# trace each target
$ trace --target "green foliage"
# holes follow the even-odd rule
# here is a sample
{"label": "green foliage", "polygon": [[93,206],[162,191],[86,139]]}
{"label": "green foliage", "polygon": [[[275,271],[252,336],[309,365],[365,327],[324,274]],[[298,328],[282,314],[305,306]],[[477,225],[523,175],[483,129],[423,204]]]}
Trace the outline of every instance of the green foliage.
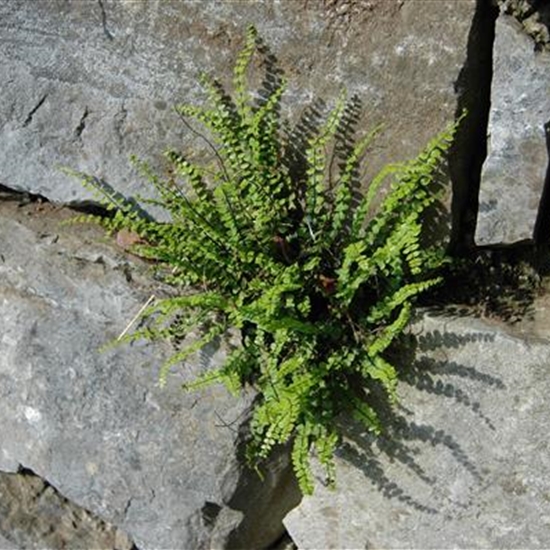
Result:
{"label": "green foliage", "polygon": [[[169,175],[164,179],[154,174],[146,163],[133,159],[159,195],[155,203],[168,211],[172,220],[166,224],[156,221],[91,177],[82,176],[84,184],[98,192],[114,216],[95,220],[111,231],[126,229],[139,235],[138,254],[157,261],[166,280],[180,289],[180,295],[156,302],[143,313],[148,323],[125,339],[168,337],[184,343],[160,370],[160,382],[165,384],[171,370],[204,346],[239,329],[242,336],[241,346],[228,344],[228,359],[219,369],[207,372],[186,387],[193,390],[220,381],[235,393],[249,383],[259,392],[250,424],[249,458],[256,463],[267,457],[276,445],[292,443],[292,463],[303,493],[314,490],[309,458],[314,452],[325,469],[329,482],[335,481],[333,455],[338,442],[337,417],[348,410],[375,434],[382,430],[373,394],[382,387],[389,400],[395,400],[397,373],[386,352],[408,323],[414,298],[440,281],[435,272],[445,258],[440,250],[423,242],[422,214],[437,199],[431,190],[455,131],[455,124],[431,141],[415,160],[386,167],[370,182],[365,195],[357,194],[362,160],[377,130],[361,138],[353,134],[355,103],[342,94],[324,118],[314,120],[309,129],[288,131],[279,112],[285,82],[271,70],[257,32],[251,27],[235,66],[232,99],[215,79],[200,77],[207,97],[207,106],[180,106],[176,109],[188,125],[190,120],[206,128],[214,161],[197,164],[180,151],[168,150]],[[266,77],[260,90],[251,94],[247,83],[252,59],[263,60]],[[377,208],[373,208],[381,188],[389,190]]]}

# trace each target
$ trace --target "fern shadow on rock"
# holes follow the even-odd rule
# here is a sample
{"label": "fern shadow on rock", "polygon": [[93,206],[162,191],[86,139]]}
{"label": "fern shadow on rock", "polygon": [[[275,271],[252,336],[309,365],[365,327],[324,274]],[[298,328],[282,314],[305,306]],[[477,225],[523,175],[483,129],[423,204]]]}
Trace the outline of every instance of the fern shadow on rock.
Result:
{"label": "fern shadow on rock", "polygon": [[492,318],[511,324],[533,317],[535,300],[541,292],[541,279],[544,274],[542,262],[547,260],[529,243],[517,243],[516,245],[493,248],[479,248],[474,250],[467,256],[454,259],[452,263],[444,267],[441,273],[444,283],[420,298],[419,304],[430,308],[434,314]]}
{"label": "fern shadow on rock", "polygon": [[423,221],[423,227],[422,244],[427,247],[430,246],[445,246],[445,241],[450,233],[451,221],[451,215],[450,208],[446,200],[450,184],[450,174],[447,166],[442,165],[434,175],[430,191],[437,199],[425,210]]}
{"label": "fern shadow on rock", "polygon": [[[97,194],[106,199],[106,201],[113,205],[135,214],[139,218],[149,221],[153,221],[153,216],[143,207],[139,197],[125,196],[114,188],[109,182],[104,179],[77,172],[67,171],[69,174],[77,176],[81,181],[86,182],[88,187],[93,189]],[[83,202],[70,206],[73,210],[82,212],[103,218],[112,218],[115,214],[115,209],[109,210],[103,205],[98,204],[96,200],[88,202]]]}
{"label": "fern shadow on rock", "polygon": [[[435,330],[418,336],[411,335],[405,336],[392,352],[397,356],[392,359],[398,367],[401,384],[401,400],[395,405],[390,404],[382,392],[368,396],[376,403],[384,429],[382,435],[374,436],[358,422],[346,420],[342,422],[343,443],[337,452],[340,461],[347,462],[362,473],[369,482],[385,499],[394,500],[417,513],[451,517],[472,504],[472,500],[458,501],[450,497],[449,485],[456,471],[461,471],[470,495],[486,483],[484,465],[479,463],[479,448],[472,441],[471,433],[454,422],[454,417],[467,417],[476,430],[486,433],[497,431],[493,421],[485,411],[480,398],[489,393],[505,390],[506,386],[501,379],[478,368],[459,363],[451,358],[432,358],[429,354],[452,354],[452,350],[458,350],[468,344],[494,341],[494,335],[478,332],[463,334]],[[434,420],[426,423],[426,416]]]}
{"label": "fern shadow on rock", "polygon": [[[262,107],[268,102],[270,97],[283,85],[284,77],[284,73],[280,66],[279,61],[271,49],[265,42],[261,36],[257,36],[256,41],[257,46],[264,69],[264,76],[258,91],[258,107]],[[280,109],[279,105],[276,109]]]}

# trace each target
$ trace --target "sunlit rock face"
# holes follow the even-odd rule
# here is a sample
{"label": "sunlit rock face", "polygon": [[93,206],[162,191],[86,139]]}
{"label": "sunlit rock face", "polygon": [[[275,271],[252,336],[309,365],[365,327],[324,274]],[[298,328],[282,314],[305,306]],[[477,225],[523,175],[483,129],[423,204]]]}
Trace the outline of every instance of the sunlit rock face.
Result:
{"label": "sunlit rock face", "polygon": [[196,77],[204,70],[231,88],[231,69],[249,24],[254,24],[290,83],[283,101],[284,112],[296,120],[313,101],[332,103],[343,88],[360,99],[364,109],[357,128],[366,133],[382,122],[385,128],[369,157],[369,174],[388,162],[413,158],[430,138],[454,118],[457,104],[456,80],[467,58],[467,43],[476,0],[426,2],[418,0],[351,2],[165,2],[161,1],[33,2],[14,0],[0,5],[0,76],[3,83],[0,93],[0,182],[12,188],[28,191],[62,203],[78,203],[91,198],[78,182],[58,171],[63,165],[95,175],[127,195],[144,192],[143,183],[127,161],[131,153],[162,166],[161,153],[168,147],[187,150],[202,145],[172,110],[175,103],[197,103],[204,99]]}
{"label": "sunlit rock face", "polygon": [[490,116],[487,134],[488,154],[482,170],[479,200],[479,211],[476,235],[476,244],[483,245],[514,242],[533,238],[541,200],[549,166],[550,134],[550,51],[537,49],[535,41],[525,31],[524,27],[511,15],[501,14],[496,23]]}
{"label": "sunlit rock face", "polygon": [[550,341],[546,338],[519,337],[509,334],[505,327],[466,317],[434,316],[427,314],[413,328],[410,346],[415,360],[403,360],[399,405],[385,417],[386,433],[377,440],[349,421],[347,435],[338,453],[336,491],[327,490],[320,479],[315,493],[287,516],[284,523],[293,539],[301,549],[380,548],[490,548],[547,547],[549,540],[550,455],[544,429],[550,414],[547,398],[549,387]]}

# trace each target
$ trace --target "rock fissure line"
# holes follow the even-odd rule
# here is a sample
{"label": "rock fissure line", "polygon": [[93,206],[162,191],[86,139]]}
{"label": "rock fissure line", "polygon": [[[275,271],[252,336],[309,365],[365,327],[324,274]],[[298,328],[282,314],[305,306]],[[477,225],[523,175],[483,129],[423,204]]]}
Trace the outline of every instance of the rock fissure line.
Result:
{"label": "rock fissure line", "polygon": [[122,129],[127,119],[128,113],[124,100],[123,100],[120,107],[119,111],[115,114],[114,119],[113,125],[117,140],[120,154],[122,154],[124,147],[124,137],[122,131]]}
{"label": "rock fissure line", "polygon": [[16,202],[23,205],[36,202],[39,203],[50,203],[49,199],[43,195],[31,193],[31,192],[14,188],[4,184],[0,183],[0,200],[4,200]]}
{"label": "rock fissure line", "polygon": [[134,498],[135,497],[131,497],[128,499],[123,511],[123,517],[126,519],[128,515],[129,510],[132,505]]}
{"label": "rock fissure line", "polygon": [[90,214],[107,218],[113,215],[108,209],[96,202],[84,200],[70,204],[66,203],[55,203],[44,196],[39,194],[35,194],[28,191],[22,191],[13,187],[0,183],[0,194],[6,195],[1,200],[8,200],[17,202],[23,205],[30,203],[36,202],[48,204],[54,204],[84,214]]}
{"label": "rock fissure line", "polygon": [[29,112],[22,126],[26,127],[32,122],[33,118],[36,113],[42,106],[46,100],[48,96],[46,92],[39,100],[36,104]]}
{"label": "rock fissure line", "polygon": [[105,8],[103,2],[103,0],[97,0],[100,9],[103,32],[107,39],[112,41],[114,38],[113,34],[109,31],[107,24],[107,17]]}
{"label": "rock fissure line", "polygon": [[86,120],[90,112],[87,106],[86,106],[79,122],[75,130],[75,138],[80,141],[83,131],[85,130],[86,124]]}

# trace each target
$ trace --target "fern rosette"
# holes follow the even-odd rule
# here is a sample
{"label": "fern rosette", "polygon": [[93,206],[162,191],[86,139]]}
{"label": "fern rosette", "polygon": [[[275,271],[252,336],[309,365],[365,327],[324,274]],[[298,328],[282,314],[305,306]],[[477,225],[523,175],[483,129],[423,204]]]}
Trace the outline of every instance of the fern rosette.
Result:
{"label": "fern rosette", "polygon": [[[176,109],[188,126],[190,122],[205,128],[213,162],[199,165],[177,150],[166,153],[171,175],[164,179],[154,174],[146,163],[133,159],[160,196],[155,202],[169,212],[170,222],[157,222],[89,176],[82,177],[85,184],[101,194],[102,201],[117,213],[113,217],[96,219],[111,231],[128,230],[139,235],[138,254],[156,261],[167,282],[182,290],[180,295],[157,301],[145,311],[146,324],[125,339],[168,338],[185,342],[160,369],[160,382],[166,383],[170,370],[211,342],[240,330],[241,345],[228,344],[227,360],[219,369],[208,371],[186,387],[193,390],[219,381],[235,392],[250,383],[258,392],[250,423],[249,458],[256,463],[269,455],[274,446],[290,443],[293,466],[302,491],[307,494],[314,489],[309,459],[313,451],[325,468],[329,482],[334,481],[334,452],[339,440],[337,417],[350,412],[376,434],[382,429],[371,392],[382,387],[391,401],[395,399],[397,373],[386,352],[408,323],[415,297],[440,281],[434,274],[445,258],[441,250],[423,243],[422,216],[436,199],[431,189],[456,129],[454,124],[432,141],[414,161],[387,166],[368,185],[364,194],[358,195],[359,174],[364,156],[377,131],[357,139],[353,134],[355,102],[341,95],[326,116],[291,131],[281,122],[280,103],[286,83],[272,68],[256,31],[251,27],[234,69],[233,99],[217,81],[205,76],[200,79],[207,96],[207,106],[181,106]],[[247,76],[254,56],[264,61],[265,79],[259,92],[249,93]],[[390,187],[379,207],[373,206],[381,186]],[[201,334],[187,345],[188,334]]]}

